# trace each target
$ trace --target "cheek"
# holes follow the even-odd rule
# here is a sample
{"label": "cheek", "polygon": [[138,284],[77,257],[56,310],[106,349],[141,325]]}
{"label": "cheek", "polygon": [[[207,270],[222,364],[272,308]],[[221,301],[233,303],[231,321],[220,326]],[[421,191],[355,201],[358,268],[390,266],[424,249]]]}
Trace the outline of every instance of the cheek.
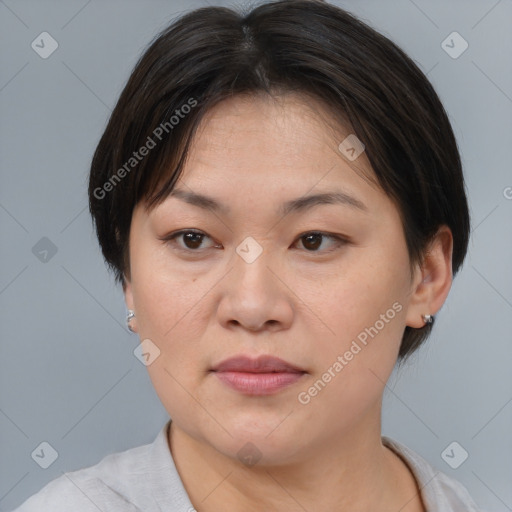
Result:
{"label": "cheek", "polygon": [[372,400],[378,396],[394,367],[405,327],[406,306],[409,290],[409,275],[403,270],[409,268],[409,261],[407,252],[398,239],[396,247],[401,249],[396,251],[392,245],[371,251],[366,250],[359,257],[355,258],[345,267],[346,273],[336,279],[332,279],[323,296],[319,309],[321,317],[334,333],[322,338],[317,346],[319,359],[322,365],[318,369],[321,375],[335,364],[341,355],[343,369],[335,374],[340,376],[331,388],[332,399],[351,402],[344,405],[357,408],[357,402]]}
{"label": "cheek", "polygon": [[391,331],[393,326],[395,333],[399,331],[396,326],[404,320],[402,312],[405,308],[405,302],[409,290],[407,286],[408,281],[403,270],[409,262],[385,258],[381,252],[382,257],[374,258],[361,257],[355,264],[345,267],[346,275],[332,280],[321,300],[321,308],[329,324],[337,334],[345,339],[356,337],[361,332],[377,323],[378,330],[383,330],[383,321],[387,331]]}
{"label": "cheek", "polygon": [[384,387],[395,365],[405,324],[404,290],[392,279],[384,279],[381,273],[364,273],[356,280],[355,275],[338,286],[324,300],[324,305],[325,323],[332,327],[335,335],[320,337],[314,353],[315,373],[301,390],[303,399],[311,401],[307,406],[298,406],[309,417],[325,425],[327,430],[334,435],[339,426],[349,428],[356,418],[362,418],[381,399]]}
{"label": "cheek", "polygon": [[191,390],[192,380],[198,377],[199,364],[202,356],[197,341],[201,336],[200,328],[203,324],[195,320],[203,308],[205,291],[196,276],[177,271],[170,266],[164,252],[148,243],[145,250],[140,249],[143,244],[133,251],[131,262],[132,289],[140,340],[150,339],[156,346],[159,351],[158,357],[147,369],[157,392],[165,405],[168,396],[175,396],[177,404],[180,400],[180,383]]}
{"label": "cheek", "polygon": [[189,394],[198,388],[204,375],[204,350],[198,342],[202,335],[201,328],[205,327],[198,317],[202,313],[204,305],[201,299],[205,292],[195,287],[192,278],[177,274],[169,275],[154,268],[147,267],[138,273],[134,291],[135,303],[138,318],[139,332],[141,339],[149,338],[158,347],[159,355],[147,369],[156,392],[165,408],[172,417],[176,415],[188,422],[194,423],[194,416],[202,413],[195,409],[196,403]]}
{"label": "cheek", "polygon": [[178,271],[169,264],[169,258],[165,252],[165,248],[161,248],[152,244],[146,244],[147,249],[134,250],[131,264],[132,284],[134,299],[134,305],[137,316],[139,329],[141,336],[152,337],[159,339],[166,338],[171,335],[180,322],[187,321],[189,315],[200,299],[200,291],[194,275]]}

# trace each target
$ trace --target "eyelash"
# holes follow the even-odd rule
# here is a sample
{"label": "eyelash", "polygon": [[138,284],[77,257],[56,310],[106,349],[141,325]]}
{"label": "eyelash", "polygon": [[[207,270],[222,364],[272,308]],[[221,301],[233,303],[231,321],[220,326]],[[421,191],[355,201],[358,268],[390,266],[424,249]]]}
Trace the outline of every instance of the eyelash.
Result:
{"label": "eyelash", "polygon": [[[310,235],[319,235],[323,237],[322,239],[327,238],[335,241],[336,245],[335,247],[325,251],[310,251],[306,250],[307,253],[312,254],[326,254],[330,253],[349,242],[347,238],[337,235],[319,231],[309,231],[303,233],[298,236],[294,244],[300,240]],[[176,239],[181,236],[190,233],[198,235],[203,235],[204,237],[211,238],[201,231],[197,230],[188,229],[186,230],[181,230],[170,234],[160,239],[167,244],[177,245]],[[177,249],[186,252],[190,254],[194,253],[198,254],[205,250],[185,248],[178,245]],[[203,238],[201,242],[205,239]]]}

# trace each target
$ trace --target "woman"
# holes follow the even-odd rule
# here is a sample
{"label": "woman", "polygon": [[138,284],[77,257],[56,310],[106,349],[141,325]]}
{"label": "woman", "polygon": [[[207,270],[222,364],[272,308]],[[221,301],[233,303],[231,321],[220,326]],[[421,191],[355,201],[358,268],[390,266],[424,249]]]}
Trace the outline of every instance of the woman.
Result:
{"label": "woman", "polygon": [[95,466],[61,476],[23,504],[19,512],[47,510],[242,511],[477,511],[464,486],[438,471],[401,443],[381,436],[381,406],[384,387],[397,361],[403,361],[425,341],[467,252],[469,217],[460,159],[450,123],[435,91],[415,64],[390,41],[336,6],[313,0],[286,0],[260,5],[244,16],[224,8],[206,7],[183,16],[156,39],[137,64],[117,104],[93,158],[89,186],[90,208],[104,256],[125,291],[129,328],[141,338],[140,358],[145,362],[156,391],[172,419],[152,444],[109,456]]}

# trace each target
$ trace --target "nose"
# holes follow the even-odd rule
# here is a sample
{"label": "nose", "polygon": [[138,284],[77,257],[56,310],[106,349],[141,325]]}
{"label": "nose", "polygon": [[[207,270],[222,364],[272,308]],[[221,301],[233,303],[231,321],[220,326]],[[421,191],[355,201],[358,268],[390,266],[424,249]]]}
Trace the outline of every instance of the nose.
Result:
{"label": "nose", "polygon": [[231,329],[235,326],[252,331],[269,330],[273,332],[289,328],[292,322],[294,313],[293,300],[293,294],[285,283],[285,276],[280,274],[277,266],[270,261],[264,251],[255,261],[248,263],[236,254],[233,268],[222,281],[224,286],[217,311],[219,322],[226,328]]}

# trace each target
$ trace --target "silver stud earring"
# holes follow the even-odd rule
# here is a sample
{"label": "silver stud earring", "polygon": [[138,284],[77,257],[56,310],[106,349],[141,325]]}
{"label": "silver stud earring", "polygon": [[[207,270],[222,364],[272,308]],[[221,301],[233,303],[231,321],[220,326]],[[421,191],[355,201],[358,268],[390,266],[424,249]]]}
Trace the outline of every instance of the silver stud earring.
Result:
{"label": "silver stud earring", "polygon": [[126,324],[129,331],[133,333],[134,332],[135,332],[132,328],[130,324],[131,320],[135,317],[135,313],[133,310],[129,309],[127,311],[126,320]]}
{"label": "silver stud earring", "polygon": [[429,314],[425,314],[427,315],[422,315],[422,318],[426,325],[427,324],[431,324],[433,321],[433,316]]}

